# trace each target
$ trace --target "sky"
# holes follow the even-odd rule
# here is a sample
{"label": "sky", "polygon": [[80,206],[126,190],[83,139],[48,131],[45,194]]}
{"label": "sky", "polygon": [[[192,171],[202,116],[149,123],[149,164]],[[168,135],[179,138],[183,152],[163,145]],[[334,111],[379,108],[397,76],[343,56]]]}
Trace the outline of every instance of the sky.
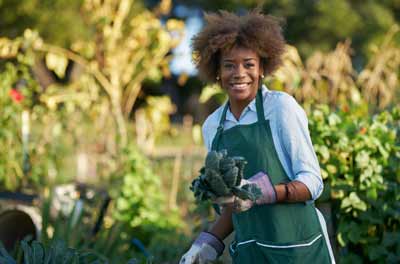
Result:
{"label": "sky", "polygon": [[172,12],[179,18],[185,20],[185,26],[184,37],[180,45],[173,50],[173,58],[170,63],[170,68],[173,74],[178,75],[182,73],[186,73],[192,76],[197,74],[197,72],[193,63],[191,59],[192,58],[190,45],[191,39],[195,34],[199,32],[203,24],[202,16],[201,11],[193,8],[189,9],[181,5],[177,5]]}

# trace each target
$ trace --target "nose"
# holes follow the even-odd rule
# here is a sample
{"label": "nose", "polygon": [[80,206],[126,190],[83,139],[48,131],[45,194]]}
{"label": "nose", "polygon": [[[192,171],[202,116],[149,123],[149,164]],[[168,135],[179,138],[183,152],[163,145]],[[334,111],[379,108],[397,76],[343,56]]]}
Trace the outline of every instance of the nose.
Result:
{"label": "nose", "polygon": [[242,64],[238,64],[236,68],[235,66],[235,70],[233,76],[236,79],[240,79],[244,77],[245,75],[245,69],[243,65]]}

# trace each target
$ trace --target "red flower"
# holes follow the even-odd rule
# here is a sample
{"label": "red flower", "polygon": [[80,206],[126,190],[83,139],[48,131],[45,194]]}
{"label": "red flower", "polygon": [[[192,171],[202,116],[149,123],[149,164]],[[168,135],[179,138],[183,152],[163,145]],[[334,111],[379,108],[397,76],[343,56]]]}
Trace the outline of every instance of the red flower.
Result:
{"label": "red flower", "polygon": [[16,89],[11,89],[9,93],[10,96],[14,102],[19,103],[24,99],[24,97],[21,92],[20,92]]}
{"label": "red flower", "polygon": [[364,135],[365,133],[366,135],[367,129],[368,128],[363,127],[359,130],[360,134]]}
{"label": "red flower", "polygon": [[346,113],[347,113],[351,110],[350,109],[348,105],[344,105],[342,108],[342,111]]}

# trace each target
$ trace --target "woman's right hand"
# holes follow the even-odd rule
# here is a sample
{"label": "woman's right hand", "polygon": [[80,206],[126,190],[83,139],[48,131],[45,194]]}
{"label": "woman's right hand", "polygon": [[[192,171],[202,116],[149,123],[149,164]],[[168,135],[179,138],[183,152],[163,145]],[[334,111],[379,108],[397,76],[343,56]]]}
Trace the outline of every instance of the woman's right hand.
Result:
{"label": "woman's right hand", "polygon": [[184,254],[181,259],[179,263],[180,264],[204,264],[208,262],[209,261],[213,261],[217,259],[218,255],[216,251],[213,247],[205,243],[201,245],[193,244],[189,250],[189,251]]}
{"label": "woman's right hand", "polygon": [[194,242],[189,250],[182,257],[179,264],[204,264],[210,261],[213,261],[217,259],[219,255],[221,255],[224,249],[224,245],[222,241],[218,239],[215,235],[207,232],[201,232],[200,234]]}

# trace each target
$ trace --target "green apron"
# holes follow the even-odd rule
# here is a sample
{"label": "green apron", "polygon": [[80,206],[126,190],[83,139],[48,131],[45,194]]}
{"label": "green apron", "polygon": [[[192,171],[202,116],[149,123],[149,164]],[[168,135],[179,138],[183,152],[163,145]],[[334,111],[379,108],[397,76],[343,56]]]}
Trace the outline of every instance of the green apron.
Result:
{"label": "green apron", "polygon": [[[322,231],[314,204],[301,203],[280,203],[269,205],[257,205],[244,212],[233,214],[233,223],[235,231],[235,240],[229,248],[234,264],[277,263],[316,263],[320,264],[331,263],[328,249]],[[261,171],[266,172],[270,177],[274,185],[290,181],[279,160],[273,142],[269,120],[265,120],[262,99],[261,89],[258,90],[256,101],[258,122],[247,125],[238,125],[226,130],[222,129],[225,120],[228,104],[225,106],[216,135],[212,143],[212,150],[219,150],[226,149],[229,156],[243,156],[248,162],[244,171],[244,178],[248,178]]]}

